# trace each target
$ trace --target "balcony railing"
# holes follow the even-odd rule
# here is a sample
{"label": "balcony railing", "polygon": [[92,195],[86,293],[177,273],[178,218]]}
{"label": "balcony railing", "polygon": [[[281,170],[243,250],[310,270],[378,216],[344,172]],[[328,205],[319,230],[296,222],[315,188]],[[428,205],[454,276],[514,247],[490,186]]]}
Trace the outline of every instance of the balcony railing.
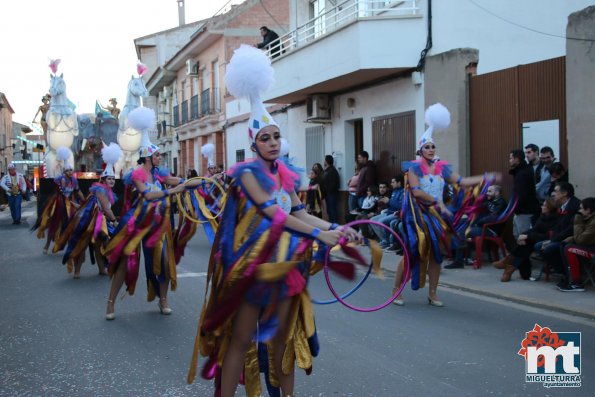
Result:
{"label": "balcony railing", "polygon": [[392,1],[350,0],[345,0],[318,16],[309,21],[295,30],[287,33],[279,38],[279,41],[268,46],[267,50],[267,55],[271,58],[275,58],[282,54],[289,52],[296,48],[303,46],[322,36],[329,34],[350,23],[357,20],[369,18],[390,18],[419,15],[420,11],[416,0]]}
{"label": "balcony railing", "polygon": [[190,104],[191,112],[191,120],[195,120],[199,118],[200,116],[198,102],[199,104],[199,99],[198,95],[196,95],[191,98]]}
{"label": "balcony railing", "polygon": [[187,100],[183,100],[182,103],[181,113],[182,123],[183,124],[187,123],[189,121],[188,116],[188,102]]}
{"label": "balcony railing", "polygon": [[176,104],[174,107],[173,105],[173,125],[176,127],[180,125],[179,114],[179,108]]}

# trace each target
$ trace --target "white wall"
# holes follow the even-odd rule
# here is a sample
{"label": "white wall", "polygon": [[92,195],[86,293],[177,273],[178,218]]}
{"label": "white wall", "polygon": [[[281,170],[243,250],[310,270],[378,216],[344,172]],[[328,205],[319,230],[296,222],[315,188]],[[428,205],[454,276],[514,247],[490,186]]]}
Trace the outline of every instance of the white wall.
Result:
{"label": "white wall", "polygon": [[[372,118],[392,114],[424,108],[424,96],[423,87],[414,86],[409,78],[404,78],[389,83],[341,95],[335,97],[333,103],[332,124],[324,124],[325,154],[331,154],[337,151],[343,153],[343,167],[339,172],[341,180],[341,190],[346,190],[346,181],[352,176],[356,158],[346,155],[353,152],[353,133],[346,133],[350,120],[363,119],[364,149],[373,157],[372,144]],[[288,128],[282,131],[283,135],[287,137],[291,145],[290,157],[295,157],[294,164],[306,169],[305,158],[305,128],[318,124],[306,123],[306,106],[291,108],[288,112]],[[423,111],[416,111],[416,135],[420,137],[424,130]],[[347,98],[354,98],[356,103],[354,108],[347,108]]]}
{"label": "white wall", "polygon": [[[429,55],[445,52],[455,48],[475,48],[479,50],[478,75],[498,70],[557,57],[565,55],[565,40],[568,15],[578,10],[593,4],[593,0],[496,0],[451,0],[447,1],[433,0],[432,4],[433,22],[433,46]],[[419,1],[423,13],[427,14],[427,1]],[[494,16],[478,7],[474,3],[490,11]],[[545,33],[538,33],[527,29],[537,30]],[[513,22],[508,23],[498,17]],[[516,26],[511,23],[523,26]],[[548,36],[555,35],[560,37]]]}

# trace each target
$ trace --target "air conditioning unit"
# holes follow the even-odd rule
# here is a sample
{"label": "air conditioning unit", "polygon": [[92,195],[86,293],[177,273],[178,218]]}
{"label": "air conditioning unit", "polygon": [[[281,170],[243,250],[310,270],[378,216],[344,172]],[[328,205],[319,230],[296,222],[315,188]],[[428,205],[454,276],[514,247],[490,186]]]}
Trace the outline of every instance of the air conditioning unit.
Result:
{"label": "air conditioning unit", "polygon": [[330,99],[327,94],[315,94],[307,97],[307,121],[330,121],[331,117]]}
{"label": "air conditioning unit", "polygon": [[198,62],[195,61],[189,58],[186,62],[187,72],[186,71],[187,76],[198,76],[199,74],[199,67]]}

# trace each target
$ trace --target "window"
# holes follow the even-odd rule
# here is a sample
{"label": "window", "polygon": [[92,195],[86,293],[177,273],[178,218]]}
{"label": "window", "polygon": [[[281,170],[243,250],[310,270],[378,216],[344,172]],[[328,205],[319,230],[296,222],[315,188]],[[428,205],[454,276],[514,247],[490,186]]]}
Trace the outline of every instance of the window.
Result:
{"label": "window", "polygon": [[236,162],[243,162],[245,159],[245,150],[243,149],[239,149],[241,150],[236,150]]}

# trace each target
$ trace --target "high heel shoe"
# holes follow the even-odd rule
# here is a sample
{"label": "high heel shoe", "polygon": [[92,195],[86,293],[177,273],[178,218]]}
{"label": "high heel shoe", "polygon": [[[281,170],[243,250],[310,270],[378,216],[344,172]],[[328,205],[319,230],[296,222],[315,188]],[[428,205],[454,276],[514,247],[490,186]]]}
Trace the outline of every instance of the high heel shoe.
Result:
{"label": "high heel shoe", "polygon": [[444,307],[444,303],[441,301],[433,299],[429,297],[428,298],[428,304],[432,306],[439,307]]}
{"label": "high heel shoe", "polygon": [[392,301],[392,304],[399,306],[403,306],[405,305],[405,301],[402,298],[398,297]]}
{"label": "high heel shoe", "polygon": [[[106,317],[105,315],[106,320],[114,320],[115,318],[115,312],[113,311],[109,313],[106,313]],[[114,301],[112,300],[107,300],[109,306],[109,304],[112,304],[113,306]]]}
{"label": "high heel shoe", "polygon": [[169,306],[165,306],[161,303],[164,302],[167,304],[167,302],[165,299],[161,298],[158,303],[158,306],[160,311],[162,315],[168,315],[172,314],[172,310]]}

